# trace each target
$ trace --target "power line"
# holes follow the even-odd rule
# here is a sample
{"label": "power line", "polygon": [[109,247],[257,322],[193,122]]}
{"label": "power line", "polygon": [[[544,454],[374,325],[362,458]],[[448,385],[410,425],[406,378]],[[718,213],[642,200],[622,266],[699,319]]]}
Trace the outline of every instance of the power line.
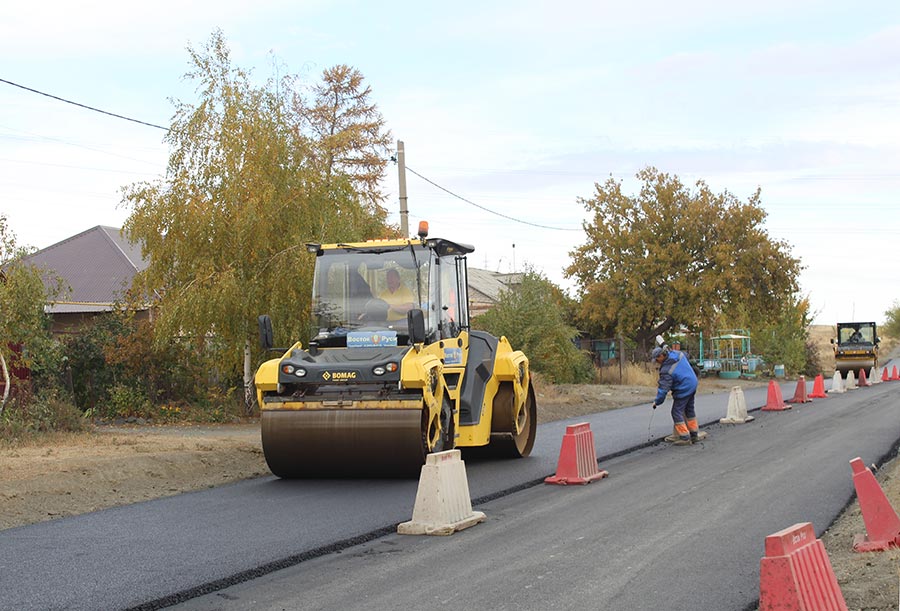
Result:
{"label": "power line", "polygon": [[[37,90],[5,79],[0,78],[0,82],[34,93],[53,99],[89,110],[117,118],[159,129],[169,131],[166,127],[128,117],[69,100],[61,97]],[[489,213],[516,222],[540,228],[561,231],[580,231],[580,229],[566,228],[547,226],[518,219],[495,211],[471,201],[445,188],[408,167],[405,168],[415,175],[452,196]]]}
{"label": "power line", "polygon": [[37,94],[69,104],[110,116],[132,122],[159,129],[169,132],[169,128],[155,124],[135,119],[107,111],[76,102],[47,93],[31,88],[0,78],[0,82]]}
{"label": "power line", "polygon": [[440,185],[418,173],[407,165],[404,168],[408,171],[437,188],[458,199],[475,207],[500,217],[519,223],[544,229],[563,231],[581,231],[581,229],[548,226],[530,222],[519,219],[500,213],[478,204],[459,195]]}
{"label": "power line", "polygon": [[17,136],[0,133],[0,139],[16,140],[26,142],[40,142],[44,141],[57,142],[66,145],[132,161],[154,165],[158,165],[158,162],[153,162],[108,151],[101,148],[80,144],[59,138],[55,138],[0,125],[0,129],[6,129],[24,134],[27,136]]}

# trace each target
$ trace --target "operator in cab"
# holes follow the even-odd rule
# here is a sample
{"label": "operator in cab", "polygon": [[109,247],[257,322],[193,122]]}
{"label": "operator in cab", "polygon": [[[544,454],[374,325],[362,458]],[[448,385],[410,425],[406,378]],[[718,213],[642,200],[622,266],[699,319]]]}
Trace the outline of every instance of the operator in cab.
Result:
{"label": "operator in cab", "polygon": [[384,300],[388,305],[387,321],[405,320],[408,311],[414,307],[415,298],[412,292],[402,283],[398,270],[394,268],[389,268],[386,273],[386,278],[387,288],[378,294],[378,298]]}

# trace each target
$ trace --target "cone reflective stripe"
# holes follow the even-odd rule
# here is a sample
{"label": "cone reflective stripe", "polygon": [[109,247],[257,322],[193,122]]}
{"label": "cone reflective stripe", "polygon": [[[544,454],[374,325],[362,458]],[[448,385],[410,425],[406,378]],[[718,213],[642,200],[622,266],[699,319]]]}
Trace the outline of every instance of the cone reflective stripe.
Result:
{"label": "cone reflective stripe", "polygon": [[784,402],[780,386],[773,380],[771,380],[768,387],[767,400],[766,405],[762,407],[762,411],[781,411],[792,408]]}
{"label": "cone reflective stripe", "polygon": [[824,378],[822,374],[818,374],[815,379],[813,386],[813,391],[808,396],[811,398],[827,398],[824,386]]}
{"label": "cone reflective stripe", "polygon": [[872,385],[868,380],[865,370],[862,367],[859,372],[859,376],[858,387],[867,387]]}
{"label": "cone reflective stripe", "polygon": [[823,543],[816,538],[811,522],[797,524],[768,536],[765,541],[765,556],[760,563],[760,590],[759,611],[787,610],[794,611],[847,611],[847,607]]}
{"label": "cone reflective stripe", "polygon": [[853,474],[853,481],[867,533],[863,535],[857,535],[854,539],[854,549],[861,552],[872,551],[883,551],[891,547],[900,547],[900,519],[871,470],[865,466],[861,458],[857,457],[850,461]]}
{"label": "cone reflective stripe", "polygon": [[845,387],[846,390],[852,390],[858,388],[856,382],[855,375],[851,369],[847,374],[846,382]]}
{"label": "cone reflective stripe", "polygon": [[806,383],[805,376],[801,375],[798,380],[796,389],[793,398],[787,401],[789,403],[807,403],[811,401],[807,394]]}
{"label": "cone reflective stripe", "polygon": [[734,386],[730,394],[727,409],[727,414],[725,418],[720,419],[720,423],[729,424],[738,424],[752,421],[754,417],[748,415],[744,394],[741,386]]}
{"label": "cone reflective stripe", "polygon": [[545,483],[562,485],[575,484],[586,484],[607,476],[608,471],[599,471],[597,461],[592,432],[589,423],[580,423],[573,425],[567,426],[562,442],[556,475],[545,478]]}
{"label": "cone reflective stripe", "polygon": [[841,376],[839,371],[835,371],[831,387],[829,392],[837,394],[846,392],[846,389],[844,387],[843,380]]}

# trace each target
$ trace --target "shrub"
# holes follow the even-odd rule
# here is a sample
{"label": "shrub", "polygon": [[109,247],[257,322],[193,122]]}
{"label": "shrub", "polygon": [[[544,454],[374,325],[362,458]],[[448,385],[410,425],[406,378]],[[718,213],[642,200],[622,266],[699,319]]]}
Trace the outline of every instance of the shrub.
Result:
{"label": "shrub", "polygon": [[473,327],[485,330],[497,336],[506,336],[514,348],[525,353],[533,370],[542,374],[553,383],[589,383],[594,381],[594,369],[588,353],[578,349],[573,342],[578,330],[566,323],[565,299],[559,289],[537,272],[529,270],[524,273],[521,286],[502,292],[497,304],[487,312],[472,320]]}
{"label": "shrub", "polygon": [[153,418],[153,404],[141,390],[122,384],[116,384],[109,390],[109,397],[99,411],[100,416],[108,419],[134,417]]}
{"label": "shrub", "polygon": [[32,434],[49,432],[82,431],[88,428],[89,423],[79,410],[68,401],[60,397],[56,390],[47,390],[36,396],[21,395],[7,405],[0,417],[0,437],[7,441],[17,440]]}

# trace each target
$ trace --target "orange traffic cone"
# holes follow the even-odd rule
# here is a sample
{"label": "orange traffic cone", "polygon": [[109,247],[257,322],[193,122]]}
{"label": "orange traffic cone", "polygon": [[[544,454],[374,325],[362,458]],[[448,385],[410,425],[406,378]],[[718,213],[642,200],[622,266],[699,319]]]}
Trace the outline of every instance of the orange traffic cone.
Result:
{"label": "orange traffic cone", "polygon": [[817,538],[811,522],[797,524],[766,537],[765,542],[765,555],[760,562],[759,609],[766,611],[778,609],[829,611],[846,611],[848,607],[841,591],[825,547],[821,540]]}
{"label": "orange traffic cone", "polygon": [[609,475],[607,471],[600,471],[598,467],[592,431],[588,422],[568,426],[563,437],[556,475],[545,478],[545,483],[562,485],[575,484],[586,484]]}
{"label": "orange traffic cone", "polygon": [[865,370],[861,367],[859,374],[858,387],[864,387],[871,386],[871,383],[867,381],[867,376]]}
{"label": "orange traffic cone", "polygon": [[800,376],[798,380],[796,389],[793,398],[787,401],[790,403],[804,403],[811,402],[811,399],[807,396],[806,381],[805,376]]}
{"label": "orange traffic cone", "polygon": [[865,536],[857,535],[854,539],[854,550],[859,552],[872,551],[884,551],[891,547],[900,547],[900,519],[871,470],[865,466],[861,458],[857,457],[850,461],[853,474],[853,481],[867,533]]}
{"label": "orange traffic cone", "polygon": [[824,378],[822,374],[818,374],[814,380],[813,389],[812,393],[808,395],[811,398],[827,398],[824,386]]}
{"label": "orange traffic cone", "polygon": [[790,405],[785,404],[780,386],[772,379],[769,384],[766,405],[762,407],[762,411],[782,411],[786,409],[791,409]]}
{"label": "orange traffic cone", "polygon": [[896,365],[894,365],[892,369],[892,374],[890,378],[891,381],[895,381],[900,380],[900,374],[898,374],[898,369]]}

